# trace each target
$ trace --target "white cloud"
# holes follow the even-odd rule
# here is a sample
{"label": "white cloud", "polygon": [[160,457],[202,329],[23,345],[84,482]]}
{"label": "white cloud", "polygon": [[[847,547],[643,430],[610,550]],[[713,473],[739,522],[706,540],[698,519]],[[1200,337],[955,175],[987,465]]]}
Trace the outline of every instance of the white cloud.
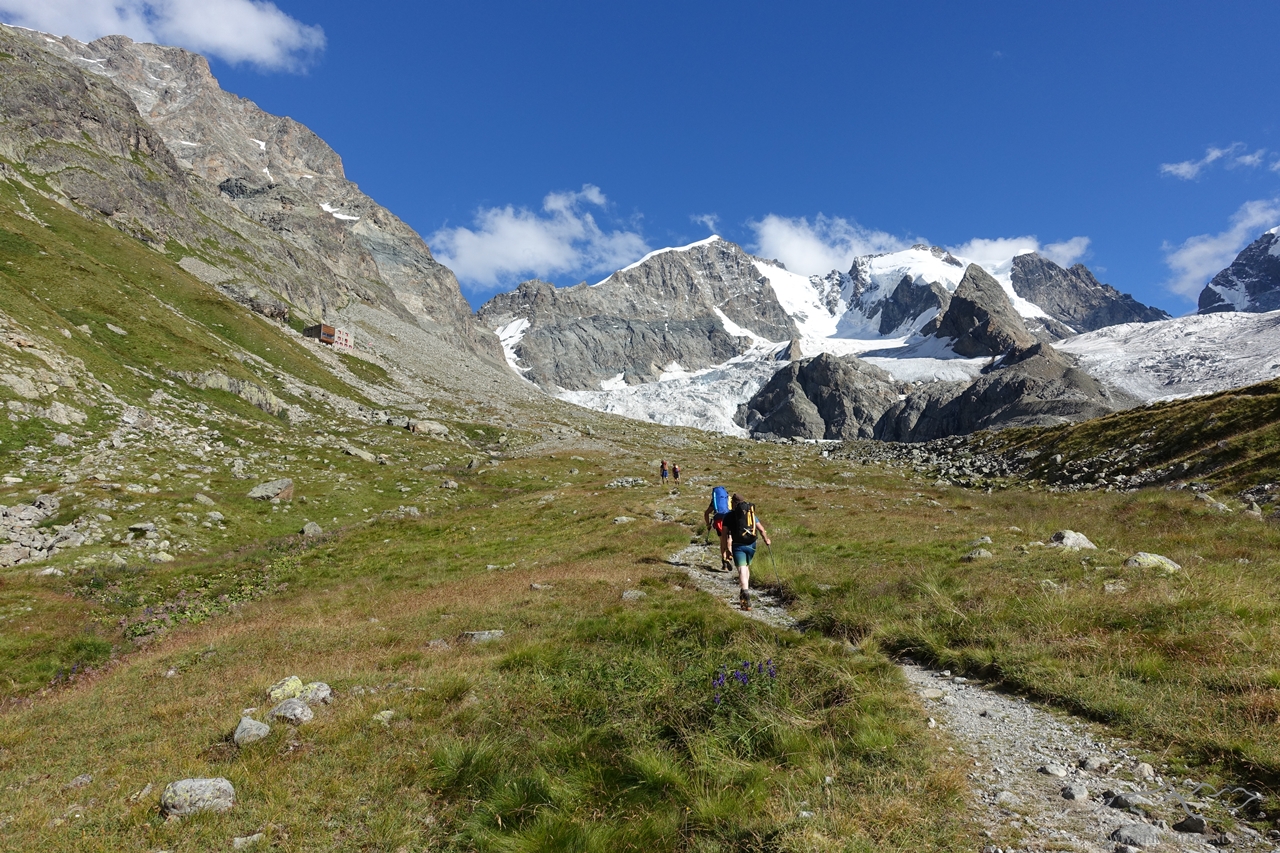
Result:
{"label": "white cloud", "polygon": [[1077,236],[1068,240],[1056,243],[1047,244],[1040,249],[1040,254],[1063,267],[1069,267],[1086,255],[1090,244],[1090,238],[1083,236]]}
{"label": "white cloud", "polygon": [[1231,217],[1229,228],[1217,234],[1205,234],[1191,237],[1176,247],[1167,243],[1164,245],[1165,261],[1175,275],[1166,285],[1172,292],[1193,299],[1213,276],[1232,262],[1243,247],[1254,240],[1264,231],[1280,223],[1280,199],[1248,201]]}
{"label": "white cloud", "polygon": [[608,200],[598,187],[586,183],[579,192],[552,192],[544,198],[542,212],[510,206],[482,209],[475,216],[474,229],[463,227],[441,229],[431,236],[430,242],[439,260],[452,269],[464,285],[471,289],[492,287],[530,276],[546,277],[571,272],[580,274],[614,270],[645,254],[649,249],[640,233],[625,230],[603,231],[584,206],[604,207]]}
{"label": "white cloud", "polygon": [[691,215],[690,219],[696,223],[702,224],[710,234],[716,234],[718,229],[719,217],[715,214],[703,214],[701,215]]}
{"label": "white cloud", "polygon": [[769,214],[760,221],[749,223],[756,236],[753,252],[762,257],[779,259],[791,271],[807,275],[824,274],[833,270],[847,271],[856,256],[897,251],[908,247],[912,243],[881,231],[870,230],[842,218],[818,214],[811,223],[806,217],[790,218]]}
{"label": "white cloud", "polygon": [[105,35],[122,34],[138,41],[181,46],[234,64],[246,63],[270,70],[297,70],[326,45],[322,28],[301,23],[267,0],[0,0],[0,15],[6,22],[59,35],[68,35],[87,42]]}
{"label": "white cloud", "polygon": [[1162,175],[1168,175],[1184,180],[1195,180],[1206,168],[1218,161],[1223,161],[1228,169],[1240,167],[1251,168],[1262,165],[1268,149],[1260,149],[1251,153],[1243,153],[1247,146],[1239,141],[1224,148],[1209,146],[1201,159],[1161,164],[1159,168]]}

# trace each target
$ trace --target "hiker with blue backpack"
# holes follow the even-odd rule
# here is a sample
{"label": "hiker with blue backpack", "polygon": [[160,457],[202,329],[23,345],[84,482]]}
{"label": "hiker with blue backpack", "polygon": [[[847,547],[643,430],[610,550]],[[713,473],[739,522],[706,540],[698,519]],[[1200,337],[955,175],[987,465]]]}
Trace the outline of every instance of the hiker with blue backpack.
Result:
{"label": "hiker with blue backpack", "polygon": [[710,503],[704,512],[704,523],[708,531],[714,530],[719,537],[721,565],[721,571],[732,571],[733,567],[730,545],[730,533],[724,521],[731,510],[729,494],[724,486],[718,486],[713,489]]}
{"label": "hiker with blue backpack", "polygon": [[736,493],[731,498],[732,509],[725,519],[725,525],[731,538],[733,559],[739,573],[740,591],[740,605],[742,610],[749,611],[751,607],[749,592],[750,565],[755,554],[756,542],[758,537],[763,539],[766,545],[772,544],[765,528],[755,516],[754,506]]}

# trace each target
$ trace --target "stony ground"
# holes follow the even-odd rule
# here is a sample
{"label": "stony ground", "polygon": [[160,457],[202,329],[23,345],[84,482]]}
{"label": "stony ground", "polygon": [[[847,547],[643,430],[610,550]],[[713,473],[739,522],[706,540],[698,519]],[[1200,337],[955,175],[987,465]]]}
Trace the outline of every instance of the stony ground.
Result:
{"label": "stony ground", "polygon": [[[1053,850],[1086,853],[1123,853],[1143,849],[1204,853],[1217,850],[1274,850],[1278,839],[1265,838],[1232,818],[1250,797],[1247,791],[1218,791],[1193,779],[1165,778],[1128,744],[1094,725],[944,671],[932,671],[907,661],[901,671],[917,691],[932,728],[955,744],[951,748],[969,757],[973,808],[990,841],[983,853],[1028,853]],[[668,562],[685,570],[693,585],[740,614],[784,629],[799,630],[797,622],[770,589],[753,588],[753,610],[739,611],[737,575],[720,569],[717,549],[697,540],[669,557]],[[757,560],[757,568],[767,585],[767,572]]]}

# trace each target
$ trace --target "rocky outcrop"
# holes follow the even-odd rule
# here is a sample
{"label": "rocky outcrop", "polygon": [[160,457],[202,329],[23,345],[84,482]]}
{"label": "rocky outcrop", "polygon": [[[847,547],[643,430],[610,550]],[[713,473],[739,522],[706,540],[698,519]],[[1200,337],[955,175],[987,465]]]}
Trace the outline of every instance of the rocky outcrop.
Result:
{"label": "rocky outcrop", "polygon": [[346,180],[340,157],[311,131],[291,119],[274,116],[220,88],[203,57],[181,49],[137,43],[118,35],[88,43],[0,26],[0,157],[22,165],[28,183],[90,218],[100,218],[180,260],[190,258],[201,263],[195,274],[242,303],[277,320],[296,310],[304,319],[321,320],[353,302],[367,303],[413,323],[464,350],[500,364],[502,351],[493,336],[477,325],[452,273],[437,262],[417,233]]}
{"label": "rocky outcrop", "polygon": [[1170,318],[1166,312],[1140,303],[1127,294],[1123,294],[1110,285],[1099,282],[1090,270],[1081,263],[1066,269],[1034,252],[1013,257],[1011,279],[1015,293],[1045,311],[1053,320],[1065,325],[1066,329],[1056,329],[1049,323],[1047,330],[1057,338],[1124,323],[1157,321]]}
{"label": "rocky outcrop", "polygon": [[1259,313],[1280,310],[1280,226],[1268,231],[1239,253],[1231,265],[1217,274],[1199,295],[1198,313],[1203,314],[1234,311]]}
{"label": "rocky outcrop", "polygon": [[946,311],[922,329],[921,334],[950,340],[950,346],[957,355],[972,358],[1001,356],[1013,350],[1028,349],[1036,343],[999,282],[975,264],[970,264],[955,291]]}
{"label": "rocky outcrop", "polygon": [[887,372],[856,357],[837,357],[827,353],[811,359],[793,362],[779,371],[744,407],[742,413],[743,425],[757,438],[789,437],[819,439],[852,439],[873,437],[875,425],[882,414],[899,399],[898,385]]}
{"label": "rocky outcrop", "polygon": [[515,367],[531,380],[547,389],[596,390],[605,382],[621,380],[631,384],[656,380],[673,362],[688,370],[710,367],[748,351],[754,335],[774,341],[798,338],[798,330],[779,302],[765,276],[755,267],[755,259],[735,244],[715,238],[688,247],[659,252],[591,287],[585,283],[561,289],[542,281],[524,282],[515,291],[495,296],[477,312],[482,324],[499,332],[525,325],[520,335],[509,344]]}
{"label": "rocky outcrop", "polygon": [[901,328],[905,324],[919,317],[929,310],[936,310],[938,315],[945,313],[951,302],[951,293],[940,283],[914,279],[909,273],[903,277],[888,299],[883,302],[880,308],[879,334],[889,335]]}
{"label": "rocky outcrop", "polygon": [[1041,342],[1024,349],[1016,350],[990,367],[972,383],[935,383],[924,386],[889,408],[875,427],[875,437],[881,440],[919,442],[986,429],[1053,425],[1090,419],[1136,403],[1107,387],[1074,365],[1072,358]]}

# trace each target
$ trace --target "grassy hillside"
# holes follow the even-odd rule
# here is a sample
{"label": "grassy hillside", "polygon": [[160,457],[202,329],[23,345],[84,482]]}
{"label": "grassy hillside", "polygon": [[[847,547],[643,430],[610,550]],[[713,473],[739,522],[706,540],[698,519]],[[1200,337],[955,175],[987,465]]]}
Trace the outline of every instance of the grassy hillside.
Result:
{"label": "grassy hillside", "polygon": [[[226,849],[232,837],[261,832],[277,850],[945,850],[981,848],[960,755],[951,752],[891,662],[900,653],[987,679],[1100,721],[1135,740],[1162,772],[1276,788],[1280,777],[1279,526],[1236,512],[1226,516],[1184,490],[1056,492],[1011,481],[992,491],[942,486],[927,472],[822,456],[818,447],[762,445],[580,413],[547,399],[521,403],[520,414],[467,419],[440,409],[447,435],[412,434],[368,417],[368,408],[394,409],[395,366],[339,360],[229,302],[150,249],[0,182],[0,474],[0,504],[13,507],[53,493],[62,503],[40,529],[80,524],[99,539],[36,563],[0,569],[0,848],[25,850]],[[1151,444],[1150,466],[1208,459],[1234,488],[1266,481],[1274,431],[1273,387],[1150,408],[1065,430],[1002,434],[1000,451],[1089,460]],[[780,587],[808,631],[797,634],[746,621],[693,588],[666,558],[697,538],[709,488],[720,482],[754,500],[776,543],[757,560],[755,583]],[[337,697],[297,730],[277,723],[268,739],[237,749],[229,738],[243,712],[262,719],[270,684],[289,675],[330,683]],[[229,813],[165,822],[157,807],[163,784],[187,776],[223,776],[235,783],[239,804]],[[196,387],[188,378],[215,372],[265,390],[296,409],[274,416],[241,395]],[[621,476],[655,477],[659,457],[680,463],[683,492],[610,486]],[[1067,553],[1039,545],[1064,527],[1086,533],[1098,550]],[[292,501],[250,501],[250,487],[285,476],[296,483]],[[1123,567],[1135,551],[1160,552],[1183,566],[1172,574]],[[982,536],[991,558],[963,560]],[[84,414],[56,423],[55,402]],[[474,644],[465,633],[493,630],[502,637]],[[304,521],[318,522],[321,536],[299,536]]]}

